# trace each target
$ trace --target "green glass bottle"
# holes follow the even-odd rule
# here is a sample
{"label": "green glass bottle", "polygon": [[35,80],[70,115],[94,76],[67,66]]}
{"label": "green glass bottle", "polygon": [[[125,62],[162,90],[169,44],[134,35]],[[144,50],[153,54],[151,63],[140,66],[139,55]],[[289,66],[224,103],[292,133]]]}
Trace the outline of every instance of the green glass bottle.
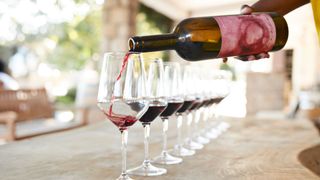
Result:
{"label": "green glass bottle", "polygon": [[166,34],[146,36],[134,36],[129,39],[129,50],[132,52],[147,52],[167,50],[175,50],[184,59],[190,61],[195,61],[208,59],[229,57],[236,56],[253,55],[282,49],[286,44],[288,37],[288,27],[285,18],[274,13],[255,13],[250,15],[235,15],[208,17],[189,18],[182,21],[178,24],[172,33]]}

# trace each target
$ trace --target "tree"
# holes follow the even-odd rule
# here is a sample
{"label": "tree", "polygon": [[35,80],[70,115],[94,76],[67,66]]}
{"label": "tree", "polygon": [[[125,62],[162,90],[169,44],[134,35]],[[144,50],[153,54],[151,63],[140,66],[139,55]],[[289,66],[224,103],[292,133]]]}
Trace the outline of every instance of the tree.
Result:
{"label": "tree", "polygon": [[97,4],[95,0],[72,0],[66,1],[62,0],[44,1],[27,0],[21,1],[1,0],[0,7],[4,7],[2,12],[0,9],[0,45],[11,46],[22,46],[26,47],[43,61],[54,65],[61,69],[81,69],[86,60],[90,59],[99,48],[100,44],[101,12],[101,4]]}

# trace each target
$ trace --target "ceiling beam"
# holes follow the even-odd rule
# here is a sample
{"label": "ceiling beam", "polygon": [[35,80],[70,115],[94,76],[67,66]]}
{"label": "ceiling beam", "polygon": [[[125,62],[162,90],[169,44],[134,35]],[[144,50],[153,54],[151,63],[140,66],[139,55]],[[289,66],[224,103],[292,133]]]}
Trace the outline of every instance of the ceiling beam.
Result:
{"label": "ceiling beam", "polygon": [[177,3],[171,3],[167,1],[161,0],[140,0],[140,2],[150,8],[151,8],[160,13],[175,21],[179,21],[189,16],[191,14],[189,12],[184,10],[180,7],[175,4]]}

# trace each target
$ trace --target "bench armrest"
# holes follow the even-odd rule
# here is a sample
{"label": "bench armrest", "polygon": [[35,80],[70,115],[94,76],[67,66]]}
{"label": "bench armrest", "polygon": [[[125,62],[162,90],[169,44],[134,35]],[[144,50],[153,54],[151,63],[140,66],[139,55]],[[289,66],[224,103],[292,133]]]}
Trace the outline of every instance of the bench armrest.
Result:
{"label": "bench armrest", "polygon": [[4,112],[0,112],[0,123],[7,123],[9,121],[15,121],[17,117],[17,113],[13,111],[2,111]]}

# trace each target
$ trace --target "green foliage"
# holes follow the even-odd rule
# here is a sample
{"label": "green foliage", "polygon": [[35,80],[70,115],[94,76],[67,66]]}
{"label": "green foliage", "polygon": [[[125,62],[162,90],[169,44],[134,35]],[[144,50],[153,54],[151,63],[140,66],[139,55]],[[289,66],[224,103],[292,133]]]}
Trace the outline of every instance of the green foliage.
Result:
{"label": "green foliage", "polygon": [[[146,6],[142,4],[141,4],[139,8],[139,14],[141,13],[146,15],[145,20],[150,26],[151,27],[158,29],[159,29],[160,32],[165,33],[169,33],[171,30],[173,23],[173,21],[167,17]],[[139,22],[137,25],[139,26]]]}
{"label": "green foliage", "polygon": [[[30,0],[18,1],[4,0],[0,5],[7,4],[9,9],[5,11],[0,11],[0,24],[4,33],[0,33],[0,45],[16,47],[23,46],[25,47],[42,61],[55,66],[61,70],[81,69],[87,60],[89,60],[95,53],[99,52],[101,35],[101,4],[97,4],[97,0],[68,0],[40,1]],[[48,44],[50,41],[50,47]],[[26,7],[22,10],[25,5]]]}
{"label": "green foliage", "polygon": [[56,42],[57,45],[53,52],[49,55],[48,59],[50,63],[55,64],[58,68],[63,70],[70,69],[81,69],[84,65],[95,53],[99,52],[100,47],[101,35],[101,11],[93,11],[85,17],[77,17],[70,23],[64,23],[55,28],[58,30],[58,32],[50,36],[50,39]]}
{"label": "green foliage", "polygon": [[220,66],[220,69],[223,70],[230,71],[232,74],[232,79],[233,81],[237,80],[236,74],[234,68],[226,63],[222,63]]}
{"label": "green foliage", "polygon": [[69,89],[68,93],[64,96],[57,96],[55,100],[55,103],[60,104],[66,105],[70,105],[74,103],[75,102],[76,94],[76,88],[71,88],[73,89]]}
{"label": "green foliage", "polygon": [[[137,35],[148,35],[159,34],[168,33],[170,32],[172,27],[173,21],[165,16],[157,12],[150,8],[149,8],[142,4],[140,4],[139,12],[136,19],[137,23],[136,24],[137,31]],[[158,52],[144,53],[144,55],[143,55],[145,59],[151,59],[157,57],[157,58],[161,58],[165,61],[169,61],[169,52],[167,51],[161,51],[163,52]]]}

